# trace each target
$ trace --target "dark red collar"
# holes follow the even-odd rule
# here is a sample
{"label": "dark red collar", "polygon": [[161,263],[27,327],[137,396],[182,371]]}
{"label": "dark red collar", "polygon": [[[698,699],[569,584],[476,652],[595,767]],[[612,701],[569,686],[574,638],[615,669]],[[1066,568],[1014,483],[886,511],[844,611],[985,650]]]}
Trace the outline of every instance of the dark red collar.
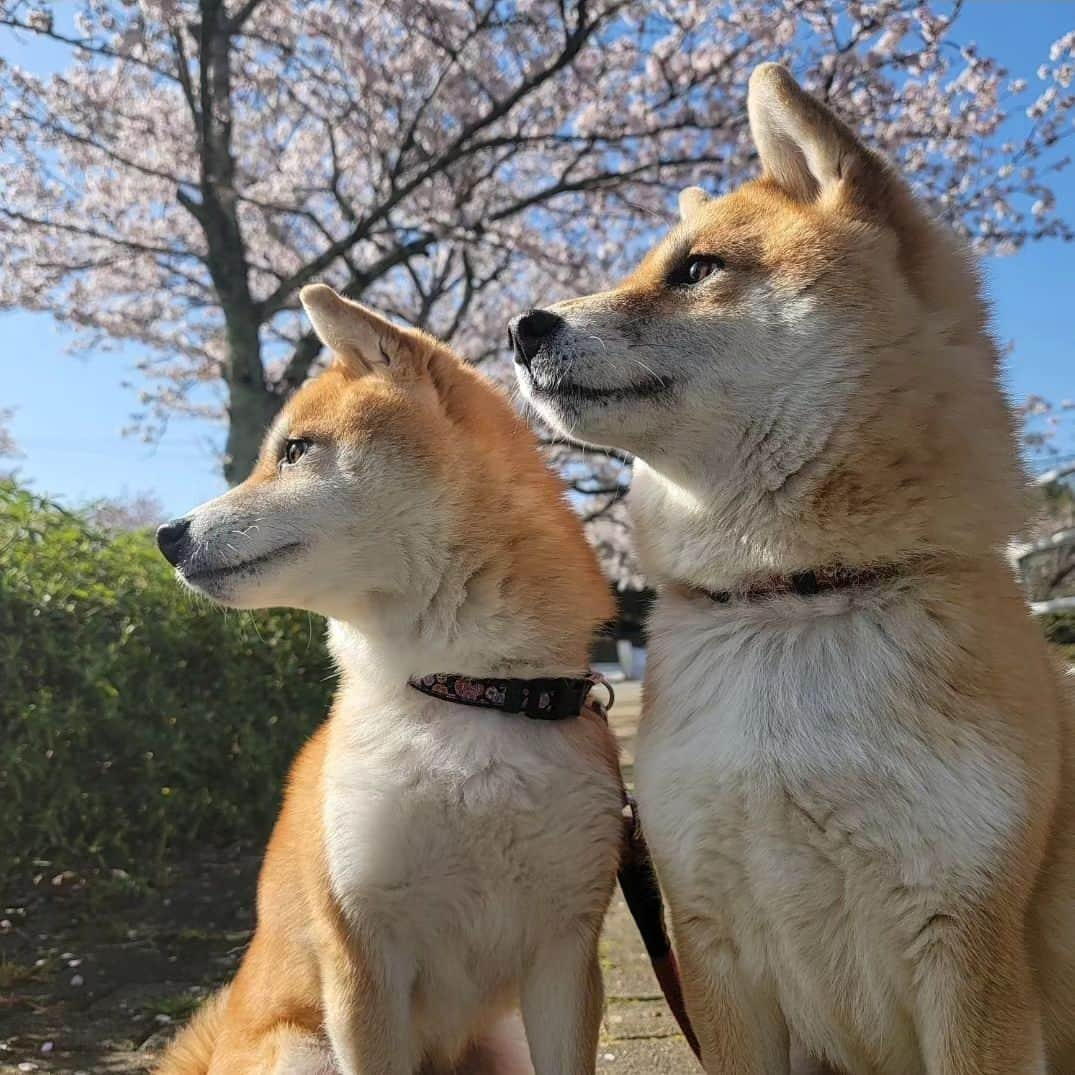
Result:
{"label": "dark red collar", "polygon": [[593,673],[584,677],[554,677],[527,679],[476,678],[453,674],[434,674],[408,679],[409,686],[425,694],[447,701],[475,707],[493,709],[512,714],[524,714],[532,719],[555,720],[575,717],[580,714],[594,685],[601,684],[608,690],[610,696],[606,708],[611,706],[614,695],[612,689],[603,676]]}
{"label": "dark red collar", "polygon": [[871,566],[855,568],[839,565],[787,574],[778,574],[744,581],[740,586],[729,590],[715,591],[697,587],[683,586],[685,592],[705,595],[715,603],[726,604],[738,601],[755,602],[782,595],[808,597],[831,591],[869,586],[897,578],[904,573],[906,565],[894,563],[880,563]]}

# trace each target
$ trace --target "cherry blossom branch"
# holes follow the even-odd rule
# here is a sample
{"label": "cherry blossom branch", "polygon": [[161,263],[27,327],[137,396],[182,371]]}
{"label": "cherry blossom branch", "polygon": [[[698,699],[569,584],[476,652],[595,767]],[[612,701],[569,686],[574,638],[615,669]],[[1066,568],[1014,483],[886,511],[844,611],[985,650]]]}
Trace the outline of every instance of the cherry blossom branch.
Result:
{"label": "cherry blossom branch", "polygon": [[585,18],[586,4],[579,2],[577,26],[566,34],[564,46],[557,58],[526,79],[507,97],[497,102],[480,118],[465,126],[446,151],[392,193],[390,197],[362,220],[346,235],[323,251],[281,284],[265,302],[263,308],[269,314],[280,308],[289,296],[329,267],[343,251],[349,249],[408,195],[433,175],[447,169],[463,155],[469,139],[507,114],[529,93],[533,92],[565,68],[578,53],[601,22],[586,23]]}
{"label": "cherry blossom branch", "polygon": [[131,52],[118,50],[94,41],[89,38],[78,38],[56,32],[50,15],[46,21],[32,22],[19,20],[9,15],[0,15],[0,27],[30,34],[75,48],[90,54],[138,66],[162,78],[173,80],[174,76],[169,71],[151,63]]}

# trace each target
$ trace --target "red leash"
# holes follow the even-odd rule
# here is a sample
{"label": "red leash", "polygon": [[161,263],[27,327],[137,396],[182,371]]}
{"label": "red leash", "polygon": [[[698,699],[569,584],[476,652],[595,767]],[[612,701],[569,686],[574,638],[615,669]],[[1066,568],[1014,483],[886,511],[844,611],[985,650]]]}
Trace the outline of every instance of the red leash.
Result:
{"label": "red leash", "polygon": [[628,796],[624,811],[626,826],[625,852],[619,873],[620,888],[641,936],[654,971],[668,1005],[695,1056],[701,1060],[700,1049],[685,1007],[677,962],[665,927],[662,898],[634,801]]}
{"label": "red leash", "polygon": [[[700,1048],[685,1007],[678,967],[665,924],[663,901],[649,851],[643,834],[636,803],[624,789],[624,809],[625,831],[624,850],[618,877],[620,888],[641,937],[664,997],[694,1055],[701,1061]],[[608,723],[607,710],[614,704],[615,696],[612,687],[603,676],[593,674],[593,681],[605,687],[609,694],[608,706],[592,701],[588,704]]]}

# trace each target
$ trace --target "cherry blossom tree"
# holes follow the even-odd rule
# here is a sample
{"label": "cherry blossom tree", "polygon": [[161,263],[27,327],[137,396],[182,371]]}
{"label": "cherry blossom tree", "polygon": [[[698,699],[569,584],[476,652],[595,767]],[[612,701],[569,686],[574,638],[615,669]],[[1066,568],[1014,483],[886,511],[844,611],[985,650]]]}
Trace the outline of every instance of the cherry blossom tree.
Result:
{"label": "cherry blossom tree", "polygon": [[9,408],[0,408],[0,459],[20,458],[22,454],[10,430],[9,425],[14,412]]}
{"label": "cherry blossom tree", "polygon": [[[1071,237],[1049,187],[1071,132],[1074,32],[1057,41],[1037,72],[1009,73],[959,35],[960,3],[909,0],[385,0],[373,5],[327,0],[84,0],[76,5],[0,0],[0,31],[15,41],[44,41],[67,58],[54,75],[8,63],[0,67],[0,306],[47,310],[75,331],[75,345],[96,351],[118,343],[137,346],[147,388],[137,423],[151,436],[173,412],[213,413],[228,422],[224,473],[233,482],[249,471],[263,427],[320,359],[319,344],[298,315],[297,290],[315,278],[457,343],[475,362],[503,357],[504,323],[514,310],[601,285],[628,264],[669,218],[677,189],[692,182],[720,191],[754,172],[744,107],[746,79],[756,62],[779,59],[883,148],[936,211],[984,252],[1007,252],[1041,236]],[[554,448],[609,551],[621,548],[624,460]]]}
{"label": "cherry blossom tree", "polygon": [[1038,394],[1032,394],[1015,407],[1017,417],[1021,420],[1024,449],[1029,469],[1034,473],[1051,471],[1070,456],[1075,458],[1075,431],[1072,426],[1072,420],[1075,416],[1075,400],[1064,399],[1056,403]]}
{"label": "cherry blossom tree", "polygon": [[158,497],[153,492],[144,490],[132,494],[95,500],[81,507],[80,514],[95,528],[112,533],[140,530],[154,529],[168,517]]}
{"label": "cherry blossom tree", "polygon": [[1010,555],[1024,581],[1034,611],[1039,614],[1075,611],[1075,454],[1073,450],[1071,419],[1075,412],[1075,401],[1064,399],[1057,405],[1039,395],[1031,395],[1016,409],[1023,422],[1023,437],[1028,468],[1037,491],[1036,507],[1027,530],[1010,548]]}

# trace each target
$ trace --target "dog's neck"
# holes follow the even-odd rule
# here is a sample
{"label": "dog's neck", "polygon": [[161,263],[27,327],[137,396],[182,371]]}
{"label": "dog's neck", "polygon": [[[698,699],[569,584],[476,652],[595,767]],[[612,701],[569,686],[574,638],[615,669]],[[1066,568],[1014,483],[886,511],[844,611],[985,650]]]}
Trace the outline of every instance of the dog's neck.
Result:
{"label": "dog's neck", "polygon": [[897,577],[904,566],[919,574],[924,564],[943,565],[946,561],[995,555],[987,542],[974,550],[958,543],[934,542],[910,525],[857,532],[849,528],[827,532],[823,527],[797,526],[794,517],[782,518],[759,496],[752,500],[717,487],[710,496],[695,495],[644,465],[638,468],[629,501],[638,549],[646,574],[660,585],[709,593],[747,593],[767,587],[794,592],[794,585],[781,585],[779,580],[791,580],[802,574],[848,578],[877,571],[886,576]]}
{"label": "dog's neck", "polygon": [[713,592],[737,590],[762,577],[813,569],[835,558],[806,540],[800,528],[775,526],[761,494],[753,488],[736,489],[736,484],[750,485],[741,478],[724,481],[672,470],[676,477],[637,459],[628,502],[636,545],[645,574],[660,585],[686,587]]}
{"label": "dog's neck", "polygon": [[[599,575],[574,517],[560,518],[558,501],[549,518],[521,518],[518,535],[505,541],[503,528],[492,532],[488,541],[448,544],[428,561],[423,578],[417,569],[406,592],[368,593],[347,621],[334,621],[330,636],[333,652],[341,669],[399,684],[414,676],[445,672],[474,677],[525,678],[581,675],[589,668],[589,648],[595,628],[610,615],[607,585]],[[468,534],[484,532],[481,518],[463,519]]]}
{"label": "dog's neck", "polygon": [[414,632],[371,629],[368,624],[359,625],[335,620],[330,622],[329,641],[332,654],[346,681],[351,678],[361,684],[398,694],[407,684],[409,679],[432,674],[457,674],[474,678],[529,679],[558,676],[581,676],[588,667],[587,654],[559,654],[551,647],[537,647],[530,652],[523,652],[524,639],[520,638],[515,653],[510,641],[502,637],[494,652],[486,644],[488,638],[456,639],[449,644],[440,643]]}
{"label": "dog's neck", "polygon": [[[1023,522],[1022,484],[1005,405],[992,377],[991,346],[985,336],[970,344],[948,342],[942,333],[925,334],[922,346],[930,356],[927,384],[904,384],[894,371],[892,399],[910,398],[906,412],[869,397],[822,434],[819,450],[788,462],[789,473],[772,473],[773,457],[747,451],[735,458],[707,456],[705,430],[689,431],[693,442],[636,464],[629,504],[644,571],[659,582],[679,583],[714,591],[732,590],[755,578],[835,566],[856,569],[879,563],[899,563],[926,558],[959,560],[992,558]],[[987,440],[975,434],[982,422],[999,431]]]}
{"label": "dog's neck", "polygon": [[555,622],[544,622],[540,607],[526,607],[514,600],[508,581],[480,576],[456,562],[429,595],[372,594],[365,600],[362,612],[351,621],[333,621],[331,636],[333,653],[341,668],[403,684],[410,677],[434,673],[452,673],[476,677],[522,678],[579,675],[588,667],[587,647],[578,640],[585,630],[566,623],[562,634]]}

